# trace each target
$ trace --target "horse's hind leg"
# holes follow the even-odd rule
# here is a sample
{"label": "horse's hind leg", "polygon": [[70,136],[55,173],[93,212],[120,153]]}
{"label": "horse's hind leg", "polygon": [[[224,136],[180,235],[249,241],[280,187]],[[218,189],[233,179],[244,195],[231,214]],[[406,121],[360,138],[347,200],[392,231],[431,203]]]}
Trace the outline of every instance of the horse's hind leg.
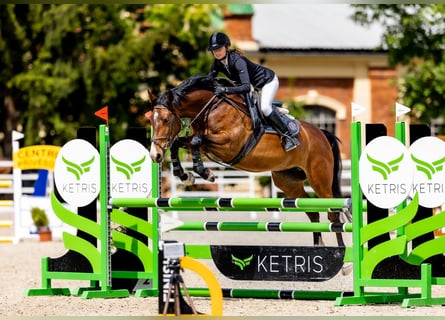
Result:
{"label": "horse's hind leg", "polygon": [[[327,181],[327,175],[323,176],[316,176],[320,179],[312,178],[311,185],[318,197],[323,198],[333,198],[333,193],[331,188],[332,182]],[[328,212],[328,220],[332,223],[341,223],[340,218],[340,212]],[[342,232],[336,232],[337,243],[340,248],[345,246],[343,239]],[[324,178],[323,182],[321,178]]]}
{"label": "horse's hind leg", "polygon": [[208,181],[213,182],[215,181],[215,176],[213,172],[208,168],[204,167],[204,165],[201,157],[200,148],[202,144],[204,138],[200,135],[195,135],[192,139],[190,144],[193,164],[193,171],[194,171],[198,174],[204,179]]}
{"label": "horse's hind leg", "polygon": [[[304,181],[305,177],[303,171],[296,169],[293,169],[285,171],[277,172],[272,172],[272,176],[275,183],[288,197],[297,198],[308,198],[309,196],[304,189]],[[320,198],[333,198],[332,192],[330,187],[332,183],[324,181],[317,181],[315,178],[315,181],[311,181],[311,186]],[[313,232],[313,242],[315,246],[319,246],[324,245],[321,232]],[[306,212],[307,215],[311,222],[320,223],[320,216],[319,212]],[[339,212],[328,212],[328,218],[331,223],[340,223]],[[341,232],[336,232],[336,237],[338,246],[345,247]]]}
{"label": "horse's hind leg", "polygon": [[[341,223],[340,218],[340,212],[328,212],[328,218],[331,223]],[[343,247],[345,246],[341,232],[336,232],[336,236],[337,242],[339,247]]]}
{"label": "horse's hind leg", "polygon": [[[314,246],[323,246],[325,245],[323,240],[322,237],[321,232],[313,232],[313,242]],[[311,222],[316,223],[320,222],[320,216],[319,212],[306,212],[306,213],[309,218]]]}
{"label": "horse's hind leg", "polygon": [[[275,184],[278,187],[289,197],[294,198],[308,198],[309,196],[304,189],[304,181],[305,177],[304,172],[298,169],[291,169],[291,170],[276,172],[272,172],[272,177]],[[314,246],[323,246],[324,244],[322,239],[321,232],[313,232],[313,242]],[[311,222],[316,223],[320,222],[320,216],[319,212],[305,212]]]}

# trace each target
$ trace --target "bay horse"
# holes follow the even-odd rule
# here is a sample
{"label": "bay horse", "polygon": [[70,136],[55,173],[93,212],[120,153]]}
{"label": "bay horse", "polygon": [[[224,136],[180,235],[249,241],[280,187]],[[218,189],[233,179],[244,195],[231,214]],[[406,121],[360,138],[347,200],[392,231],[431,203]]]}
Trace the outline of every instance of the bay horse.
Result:
{"label": "bay horse", "polygon": [[[152,112],[148,113],[153,129],[150,151],[151,159],[159,164],[163,160],[167,149],[170,149],[174,175],[185,181],[191,176],[185,173],[179,161],[178,152],[179,147],[185,147],[191,151],[193,160],[193,170],[205,179],[213,181],[214,177],[211,171],[203,166],[201,151],[213,161],[230,165],[234,168],[250,172],[258,172],[271,171],[273,181],[289,198],[305,198],[309,197],[304,188],[306,180],[319,198],[341,198],[340,183],[341,161],[340,157],[339,140],[335,135],[320,129],[305,121],[299,121],[300,131],[297,137],[300,143],[299,147],[287,152],[283,150],[279,135],[266,132],[262,135],[255,147],[241,158],[240,153],[253,132],[253,125],[244,96],[234,94],[219,98],[214,95],[215,86],[222,85],[217,80],[200,74],[189,78],[176,87],[165,91],[158,97],[150,93],[154,101]],[[311,222],[320,222],[319,212],[306,212]],[[331,222],[340,223],[339,212],[329,212],[328,217]],[[322,245],[321,232],[314,232],[314,245]],[[189,136],[179,139],[178,135],[183,128],[193,130]],[[338,246],[345,246],[340,232],[336,233]],[[191,118],[190,125],[184,124],[182,118]]]}

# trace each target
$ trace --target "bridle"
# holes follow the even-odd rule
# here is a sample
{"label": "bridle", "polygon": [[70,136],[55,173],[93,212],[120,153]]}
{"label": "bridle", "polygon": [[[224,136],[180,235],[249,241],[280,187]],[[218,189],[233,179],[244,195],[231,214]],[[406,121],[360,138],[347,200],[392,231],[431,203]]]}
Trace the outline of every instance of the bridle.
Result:
{"label": "bridle", "polygon": [[[189,124],[182,120],[179,115],[175,111],[175,110],[171,104],[167,103],[159,104],[154,107],[153,110],[159,109],[165,109],[171,112],[173,116],[173,119],[179,121],[180,125],[180,130],[178,130],[178,133],[173,136],[172,134],[175,122],[176,121],[170,121],[169,128],[167,135],[159,137],[152,138],[152,142],[160,148],[164,152],[168,149],[184,127],[189,130],[193,124],[209,107],[214,100],[216,96],[212,96],[209,100],[195,117],[191,120]],[[214,106],[218,105],[223,99],[219,99],[216,104],[212,105]],[[166,141],[163,146],[161,143],[162,139]]]}
{"label": "bridle", "polygon": [[[186,131],[190,129],[195,121],[198,119],[211,107],[213,108],[217,106],[224,100],[228,101],[231,104],[238,108],[239,108],[233,100],[225,97],[218,98],[214,94],[209,100],[203,107],[199,112],[188,124],[180,118],[171,104],[167,102],[156,105],[152,110],[167,110],[171,112],[173,116],[173,120],[179,121],[180,129],[173,137],[172,133],[174,128],[175,121],[170,121],[169,125],[169,129],[167,135],[159,137],[152,138],[152,143],[159,147],[164,153],[172,144],[177,138],[184,127]],[[216,97],[217,101],[213,104],[212,103],[215,99]],[[160,143],[165,140],[164,144]]]}
{"label": "bridle", "polygon": [[[173,116],[173,120],[171,122],[169,119],[169,129],[167,133],[167,135],[159,137],[153,138],[152,139],[152,143],[159,147],[164,153],[171,145],[181,130],[179,130],[177,134],[173,137],[172,138],[172,133],[174,128],[175,120],[179,121],[181,127],[181,129],[184,124],[184,123],[181,119],[176,113],[173,108],[169,108],[169,107],[162,104],[161,104],[154,106],[153,111],[158,110],[167,110],[171,112]],[[160,142],[164,140],[166,140],[165,141],[164,145]]]}

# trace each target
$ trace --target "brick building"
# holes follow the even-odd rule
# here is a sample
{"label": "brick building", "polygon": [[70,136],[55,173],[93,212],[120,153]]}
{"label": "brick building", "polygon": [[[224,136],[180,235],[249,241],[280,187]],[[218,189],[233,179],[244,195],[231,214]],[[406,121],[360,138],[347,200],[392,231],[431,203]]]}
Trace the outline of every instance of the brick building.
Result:
{"label": "brick building", "polygon": [[265,4],[259,5],[239,4],[229,5],[224,15],[224,28],[230,37],[234,45],[245,51],[247,56],[254,61],[262,63],[275,71],[280,79],[280,88],[277,94],[277,100],[303,102],[310,121],[335,133],[342,140],[342,155],[344,159],[350,159],[350,139],[351,103],[354,102],[364,107],[365,111],[355,118],[365,123],[385,123],[391,136],[394,132],[395,112],[395,103],[397,99],[397,88],[395,84],[398,71],[388,66],[386,53],[375,49],[380,43],[382,29],[378,26],[366,29],[353,23],[348,16],[354,11],[348,4],[287,5],[279,4]]}

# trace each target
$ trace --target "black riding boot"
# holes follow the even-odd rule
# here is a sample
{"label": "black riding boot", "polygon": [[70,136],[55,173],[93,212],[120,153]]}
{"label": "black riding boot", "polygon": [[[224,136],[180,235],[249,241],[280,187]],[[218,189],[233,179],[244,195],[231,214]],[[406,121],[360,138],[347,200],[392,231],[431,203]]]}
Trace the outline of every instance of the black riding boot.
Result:
{"label": "black riding boot", "polygon": [[272,113],[266,117],[268,121],[277,131],[281,135],[282,139],[282,144],[283,148],[286,152],[296,148],[299,144],[299,142],[295,136],[299,132],[297,126],[294,121],[293,121],[286,116],[280,114],[274,107]]}

